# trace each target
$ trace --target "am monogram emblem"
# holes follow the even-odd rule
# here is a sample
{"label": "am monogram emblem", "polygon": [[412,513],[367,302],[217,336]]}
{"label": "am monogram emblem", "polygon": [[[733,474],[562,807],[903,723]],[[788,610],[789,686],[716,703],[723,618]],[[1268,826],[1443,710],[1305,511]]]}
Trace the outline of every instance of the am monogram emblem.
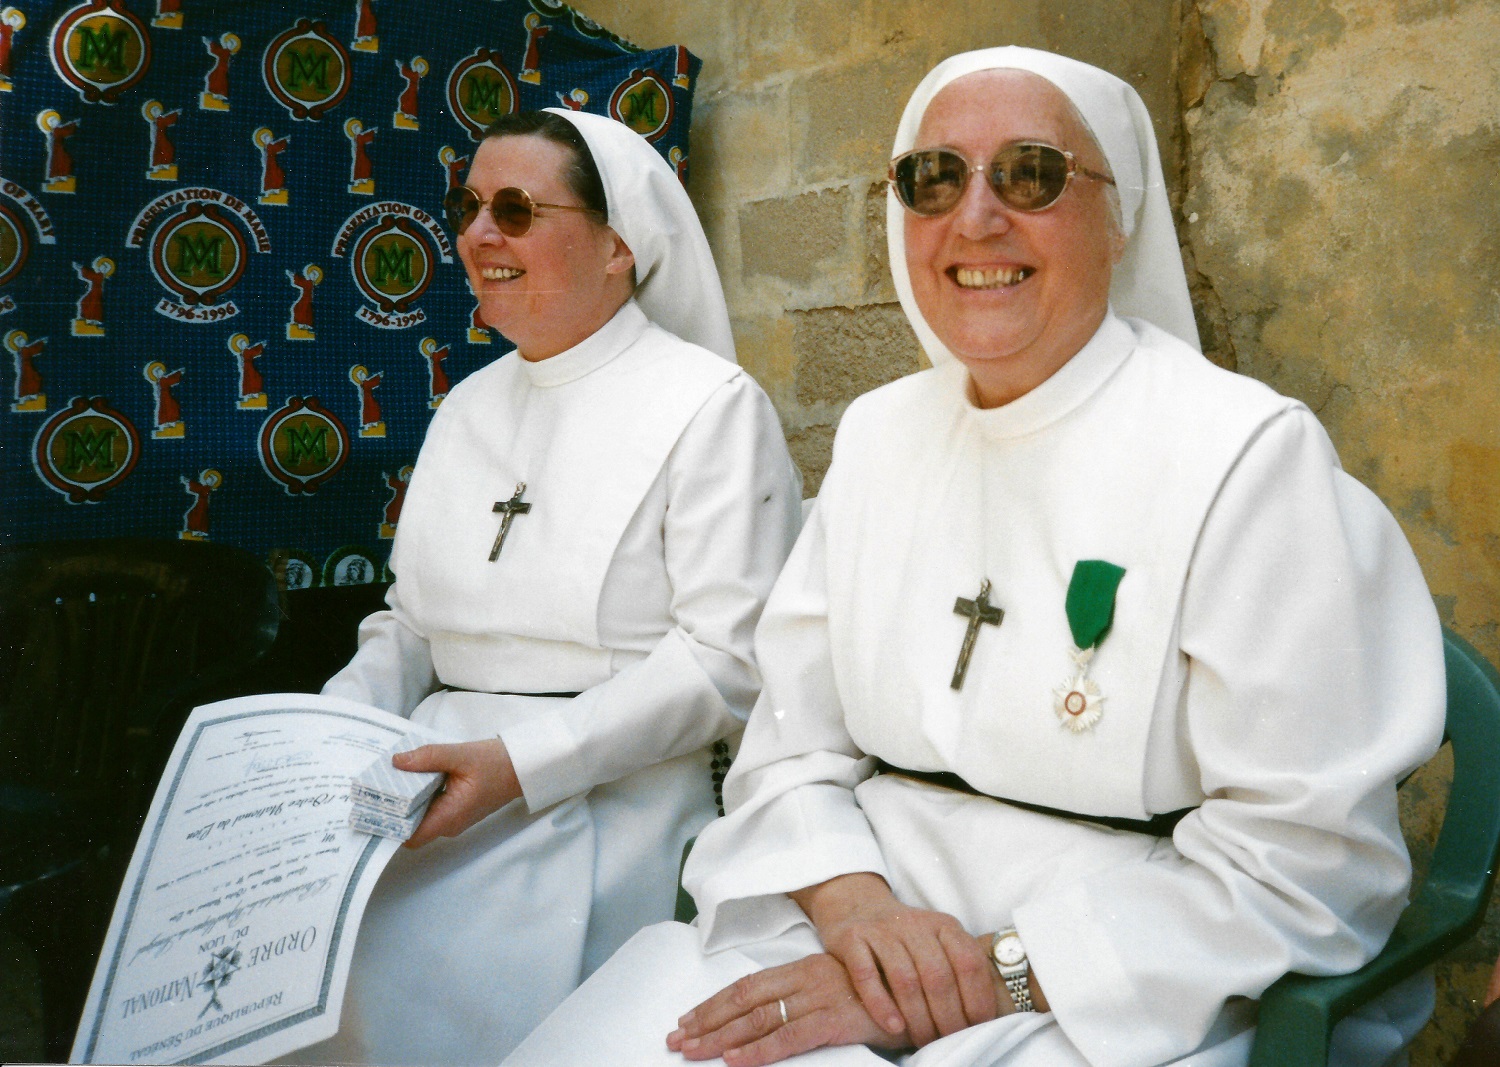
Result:
{"label": "am monogram emblem", "polygon": [[7,284],[18,275],[28,259],[30,248],[30,241],[26,226],[17,213],[0,201],[0,285]]}
{"label": "am monogram emblem", "polygon": [[90,0],[66,12],[53,27],[50,45],[52,63],[60,77],[75,88],[85,102],[114,104],[121,93],[135,84],[145,75],[151,61],[151,42],[145,25],[124,6],[123,0]]}
{"label": "am monogram emblem", "polygon": [[426,312],[414,303],[429,287],[437,262],[452,263],[454,248],[447,234],[431,215],[417,207],[397,201],[380,201],[352,214],[340,228],[331,249],[333,256],[348,256],[353,280],[366,302],[355,310],[355,317],[369,325],[385,329],[404,329],[426,321]]}
{"label": "am monogram emblem", "polygon": [[453,67],[447,85],[449,108],[454,118],[466,130],[473,141],[479,141],[484,129],[499,118],[518,109],[518,87],[515,79],[496,53],[482,47]]}
{"label": "am monogram emblem", "polygon": [[276,37],[267,47],[262,59],[262,76],[268,90],[297,120],[319,120],[342,100],[350,87],[350,55],[344,46],[329,33],[324,23],[301,18],[293,27]]}
{"label": "am monogram emblem", "polygon": [[159,282],[179,295],[185,304],[212,305],[238,282],[243,273],[248,250],[243,236],[227,214],[214,204],[191,203],[157,230],[151,245],[152,268]]}
{"label": "am monogram emblem", "polygon": [[315,396],[299,397],[292,396],[283,407],[267,418],[259,434],[259,453],[263,468],[270,477],[282,485],[289,496],[310,495],[344,466],[350,449],[350,438],[347,430],[338,418],[324,408]]}
{"label": "am monogram emblem", "polygon": [[432,255],[424,240],[421,228],[409,220],[386,215],[378,225],[370,228],[356,241],[351,259],[351,267],[355,282],[368,300],[383,312],[404,312],[429,285],[432,273]]}
{"label": "am monogram emblem", "polygon": [[143,208],[131,225],[126,238],[127,247],[148,247],[152,272],[158,282],[178,299],[161,299],[154,308],[159,313],[182,322],[207,323],[222,321],[239,314],[239,308],[225,297],[243,277],[250,249],[264,255],[272,250],[264,224],[248,204],[229,194],[210,188],[186,188],[165,194]]}
{"label": "am monogram emblem", "polygon": [[609,103],[609,115],[652,142],[657,141],[669,131],[674,112],[674,106],[670,88],[662,77],[653,70],[635,69],[612,93]]}
{"label": "am monogram emblem", "polygon": [[111,407],[103,396],[75,397],[68,406],[46,422],[36,436],[33,451],[34,468],[43,482],[75,504],[101,502],[108,491],[121,483],[133,470],[141,451],[139,434],[128,418]]}

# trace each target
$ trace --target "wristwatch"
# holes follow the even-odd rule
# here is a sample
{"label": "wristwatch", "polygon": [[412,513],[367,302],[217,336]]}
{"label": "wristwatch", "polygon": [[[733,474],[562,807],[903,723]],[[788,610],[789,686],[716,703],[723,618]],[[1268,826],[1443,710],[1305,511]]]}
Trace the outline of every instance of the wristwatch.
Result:
{"label": "wristwatch", "polygon": [[1036,1011],[1030,995],[1028,980],[1030,971],[1029,962],[1016,928],[1011,927],[999,931],[994,935],[990,955],[1014,1002],[1016,1010],[1020,1012],[1031,1012]]}

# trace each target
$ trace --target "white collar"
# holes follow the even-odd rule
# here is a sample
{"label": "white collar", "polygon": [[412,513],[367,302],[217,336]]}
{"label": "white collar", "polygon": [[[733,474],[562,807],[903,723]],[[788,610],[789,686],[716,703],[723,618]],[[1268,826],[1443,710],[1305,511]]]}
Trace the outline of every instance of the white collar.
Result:
{"label": "white collar", "polygon": [[966,368],[959,364],[953,378],[961,390],[965,416],[986,438],[999,439],[1016,438],[1041,430],[1072,412],[1093,395],[1114,373],[1135,346],[1135,333],[1129,324],[1109,310],[1089,341],[1060,368],[1038,386],[1007,404],[987,409],[978,408],[970,398],[969,376]]}
{"label": "white collar", "polygon": [[609,321],[581,342],[544,360],[534,361],[521,360],[528,380],[532,386],[543,388],[565,385],[591,374],[617,357],[643,334],[650,321],[634,300],[626,301]]}

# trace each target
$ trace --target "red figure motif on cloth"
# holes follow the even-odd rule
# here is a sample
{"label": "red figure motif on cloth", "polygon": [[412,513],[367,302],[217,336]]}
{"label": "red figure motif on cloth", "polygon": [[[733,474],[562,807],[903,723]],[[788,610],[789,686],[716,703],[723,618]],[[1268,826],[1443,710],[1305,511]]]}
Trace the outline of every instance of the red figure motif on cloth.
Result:
{"label": "red figure motif on cloth", "polygon": [[562,105],[572,111],[582,111],[588,103],[589,95],[587,91],[581,88],[574,88],[566,94],[559,92],[555,94]]}
{"label": "red figure motif on cloth", "polygon": [[349,118],[344,125],[344,133],[350,142],[352,154],[351,173],[348,191],[353,194],[364,195],[374,195],[375,189],[371,161],[369,157],[369,147],[378,132],[377,128],[366,129],[358,118]]}
{"label": "red figure motif on cloth", "polygon": [[151,26],[167,29],[181,29],[183,25],[183,16],[181,10],[181,0],[157,0],[157,12],[151,22]]}
{"label": "red figure motif on cloth", "polygon": [[418,93],[420,80],[429,72],[429,66],[424,57],[416,56],[408,65],[396,60],[398,73],[405,83],[398,99],[397,108],[392,117],[392,125],[394,129],[419,130],[418,110]]}
{"label": "red figure motif on cloth", "polygon": [[451,388],[448,376],[441,364],[450,356],[450,348],[446,345],[439,347],[436,338],[426,337],[421,340],[419,348],[428,365],[429,377],[429,408],[437,409]]}
{"label": "red figure motif on cloth", "polygon": [[15,34],[26,25],[25,14],[15,7],[8,6],[0,10],[0,92],[13,92],[13,83],[11,79],[11,52]]}
{"label": "red figure motif on cloth", "polygon": [[42,185],[43,191],[51,193],[76,193],[76,180],[73,173],[74,162],[64,143],[78,131],[80,120],[75,119],[64,122],[57,111],[49,109],[39,113],[36,120],[38,127],[47,139],[46,177]]}
{"label": "red figure motif on cloth", "polygon": [[166,111],[159,101],[149,100],[142,107],[142,116],[151,126],[151,151],[150,166],[146,175],[147,179],[173,181],[177,179],[177,167],[175,163],[175,147],[167,134],[168,129],[176,123],[180,116],[180,110]]}
{"label": "red figure motif on cloth", "polygon": [[364,365],[356,365],[349,370],[349,380],[359,388],[361,396],[360,437],[386,437],[386,430],[378,401],[374,397],[374,390],[380,386],[384,373],[371,374]]}
{"label": "red figure motif on cloth", "polygon": [[288,206],[289,194],[286,185],[286,174],[278,158],[289,146],[289,135],[277,139],[269,127],[260,127],[255,130],[252,136],[253,143],[260,149],[262,158],[261,191],[257,203],[281,206]]}
{"label": "red figure motif on cloth", "polygon": [[9,409],[15,413],[41,412],[46,410],[46,399],[42,377],[36,367],[36,358],[42,354],[47,342],[45,337],[32,342],[22,330],[11,330],[4,338],[5,347],[13,354],[16,368],[15,401]]}
{"label": "red figure motif on cloth", "polygon": [[452,147],[444,145],[438,152],[438,159],[444,170],[446,181],[444,192],[460,186],[470,160],[470,156],[460,156]]}
{"label": "red figure motif on cloth", "polygon": [[378,30],[376,17],[373,8],[372,0],[357,0],[357,10],[355,36],[350,46],[354,50],[373,53],[379,50]]}
{"label": "red figure motif on cloth", "polygon": [[687,167],[687,157],[678,146],[673,146],[668,152],[668,161],[673,167],[679,181],[686,185],[687,179],[686,173]]}
{"label": "red figure motif on cloth", "polygon": [[390,539],[394,537],[410,479],[414,468],[410,464],[402,468],[393,476],[387,472],[383,474],[386,485],[392,492],[392,496],[385,505],[383,521],[380,525],[379,533],[380,539]]}
{"label": "red figure motif on cloth", "polygon": [[217,39],[203,36],[202,40],[214,62],[205,76],[204,89],[199,98],[199,106],[201,110],[226,111],[230,110],[229,91],[229,67],[231,57],[239,52],[241,45],[240,40],[234,33],[224,33]]}
{"label": "red figure motif on cloth", "polygon": [[673,86],[685,89],[689,88],[690,82],[689,53],[685,47],[678,44],[675,48],[675,71],[672,81]]}
{"label": "red figure motif on cloth", "polygon": [[533,12],[525,16],[524,25],[527,30],[527,40],[520,72],[516,75],[518,80],[528,84],[539,85],[541,81],[539,50],[540,40],[550,32],[550,28],[544,24],[540,16]]}
{"label": "red figure motif on cloth", "polygon": [[285,337],[290,340],[315,340],[313,305],[313,291],[323,278],[322,269],[314,264],[307,264],[300,273],[290,271],[286,272],[292,286],[298,290],[299,294],[291,309]]}
{"label": "red figure motif on cloth", "polygon": [[210,467],[201,472],[197,479],[182,475],[181,480],[187,492],[194,497],[194,501],[184,514],[183,525],[178,536],[182,540],[208,541],[209,521],[209,496],[223,484],[222,473]]}
{"label": "red figure motif on cloth", "polygon": [[237,333],[230,337],[227,343],[228,350],[236,357],[239,373],[239,398],[235,407],[241,410],[263,410],[268,406],[263,375],[254,362],[265,353],[265,342],[251,343],[247,334]]}
{"label": "red figure motif on cloth", "polygon": [[491,344],[492,340],[488,327],[481,317],[481,307],[477,301],[471,313],[471,322],[467,332],[467,339],[469,344]]}
{"label": "red figure motif on cloth", "polygon": [[143,377],[153,385],[155,397],[155,427],[152,433],[153,439],[180,439],[185,437],[185,425],[180,404],[172,390],[184,380],[184,370],[180,368],[168,372],[163,362],[154,361],[143,367]]}
{"label": "red figure motif on cloth", "polygon": [[87,286],[77,303],[77,313],[71,324],[71,332],[74,337],[104,336],[105,330],[103,323],[103,294],[104,282],[115,272],[116,264],[109,257],[99,256],[88,266],[75,262],[73,266],[78,276]]}

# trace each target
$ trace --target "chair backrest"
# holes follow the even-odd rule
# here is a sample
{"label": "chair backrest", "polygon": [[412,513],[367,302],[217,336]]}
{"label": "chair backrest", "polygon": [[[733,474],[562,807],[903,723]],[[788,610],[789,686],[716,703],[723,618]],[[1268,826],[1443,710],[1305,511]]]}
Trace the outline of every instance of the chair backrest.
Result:
{"label": "chair backrest", "polygon": [[1480,924],[1495,880],[1497,859],[1500,855],[1500,674],[1466,641],[1445,629],[1444,648],[1448,689],[1446,731],[1454,759],[1453,780],[1445,815],[1429,871],[1418,898],[1439,893],[1464,911],[1442,952],[1468,936]]}
{"label": "chair backrest", "polygon": [[167,706],[240,670],[266,651],[274,639],[280,614],[275,581],[260,560],[241,550],[209,543],[144,539],[36,543],[0,549],[0,781],[34,786],[93,789],[123,780],[131,766],[130,739],[150,736]]}

